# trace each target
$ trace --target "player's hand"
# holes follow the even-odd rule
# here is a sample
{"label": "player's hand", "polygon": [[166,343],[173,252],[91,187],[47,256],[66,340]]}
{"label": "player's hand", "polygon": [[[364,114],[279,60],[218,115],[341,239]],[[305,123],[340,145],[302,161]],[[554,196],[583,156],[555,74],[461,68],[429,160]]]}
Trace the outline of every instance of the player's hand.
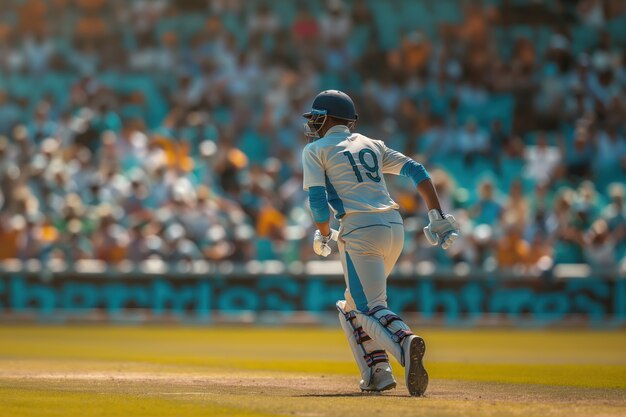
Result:
{"label": "player's hand", "polygon": [[446,251],[459,236],[459,227],[458,223],[452,215],[446,214],[443,218],[439,210],[434,209],[429,211],[428,215],[430,222],[428,226],[423,229],[426,237],[429,243],[434,246],[440,245]]}
{"label": "player's hand", "polygon": [[337,241],[339,232],[337,230],[331,229],[331,233],[327,236],[322,236],[319,230],[316,230],[314,237],[313,245],[313,249],[316,254],[321,256],[326,257],[331,254],[332,250],[328,244],[330,240]]}

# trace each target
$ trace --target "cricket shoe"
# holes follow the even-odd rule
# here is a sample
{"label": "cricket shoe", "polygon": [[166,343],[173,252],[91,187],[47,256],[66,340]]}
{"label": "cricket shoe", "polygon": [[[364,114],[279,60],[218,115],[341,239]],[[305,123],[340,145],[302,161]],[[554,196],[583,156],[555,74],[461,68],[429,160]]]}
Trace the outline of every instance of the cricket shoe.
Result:
{"label": "cricket shoe", "polygon": [[404,344],[405,366],[405,379],[407,388],[411,396],[423,396],[428,386],[428,375],[423,363],[423,359],[425,352],[425,342],[420,336],[412,335],[405,338]]}
{"label": "cricket shoe", "polygon": [[369,384],[370,385],[365,385],[365,381],[361,380],[360,383],[360,387],[363,392],[380,392],[393,389],[396,387],[396,382],[393,376],[391,368],[388,363],[382,363],[375,365],[373,371],[373,375]]}

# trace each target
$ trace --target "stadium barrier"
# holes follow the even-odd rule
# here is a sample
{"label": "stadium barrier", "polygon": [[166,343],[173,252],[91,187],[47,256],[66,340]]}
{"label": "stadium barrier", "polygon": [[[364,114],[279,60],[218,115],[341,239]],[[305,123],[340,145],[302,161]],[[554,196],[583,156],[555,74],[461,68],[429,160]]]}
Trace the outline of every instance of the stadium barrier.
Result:
{"label": "stadium barrier", "polygon": [[[250,262],[245,264],[194,262],[171,266],[159,261],[149,261],[139,264],[123,263],[113,268],[99,261],[79,261],[70,268],[62,263],[49,263],[9,261],[0,264],[0,321],[72,322],[77,321],[127,322],[238,323],[275,324],[336,323],[335,301],[342,298],[345,287],[339,261],[331,261],[284,264],[280,262]],[[493,271],[475,270],[463,265],[450,269],[435,268],[431,263],[410,264],[400,263],[389,279],[388,299],[391,308],[411,321],[422,325],[543,327],[548,326],[581,326],[599,328],[617,328],[626,325],[626,268],[597,271],[585,265],[560,265],[548,272],[533,274],[516,271]]]}

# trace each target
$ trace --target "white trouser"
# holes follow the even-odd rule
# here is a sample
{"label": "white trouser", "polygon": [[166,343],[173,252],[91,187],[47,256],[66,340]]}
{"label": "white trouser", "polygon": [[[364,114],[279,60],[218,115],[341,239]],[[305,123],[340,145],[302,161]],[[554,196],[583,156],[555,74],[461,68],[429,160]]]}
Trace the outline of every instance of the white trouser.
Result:
{"label": "white trouser", "polygon": [[371,308],[379,306],[387,306],[386,284],[388,276],[402,251],[404,240],[404,231],[401,215],[395,210],[378,213],[355,213],[347,215],[341,220],[338,245],[346,283],[346,311],[357,310],[361,312],[366,312]]}
{"label": "white trouser", "polygon": [[387,298],[386,285],[388,276],[401,253],[404,240],[404,231],[401,216],[396,210],[379,213],[353,213],[342,218],[338,244],[347,288],[345,293],[346,302],[343,308],[345,312],[354,314],[354,325],[381,347],[393,354],[401,365],[405,365],[404,339],[412,333],[407,325],[395,314],[387,308]]}

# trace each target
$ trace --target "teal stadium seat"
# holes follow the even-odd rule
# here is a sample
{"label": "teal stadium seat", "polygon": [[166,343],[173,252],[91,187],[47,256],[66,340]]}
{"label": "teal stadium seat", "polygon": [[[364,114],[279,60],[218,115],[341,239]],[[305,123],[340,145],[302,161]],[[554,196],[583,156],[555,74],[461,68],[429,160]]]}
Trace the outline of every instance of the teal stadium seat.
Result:
{"label": "teal stadium seat", "polygon": [[511,131],[513,123],[513,116],[515,108],[515,99],[513,95],[507,94],[497,94],[489,97],[488,104],[483,108],[484,113],[477,119],[487,126],[494,120],[500,120],[505,131]]}
{"label": "teal stadium seat", "polygon": [[[256,11],[263,0],[247,0],[244,2],[245,11],[248,15]],[[271,7],[271,3],[266,3],[270,4]],[[276,7],[274,7],[275,11]]]}
{"label": "teal stadium seat", "polygon": [[271,138],[265,137],[261,134],[253,129],[247,129],[243,134],[239,141],[240,149],[249,157],[251,164],[262,164],[270,155]]}
{"label": "teal stadium seat", "polygon": [[598,39],[598,31],[592,28],[584,26],[577,26],[572,29],[572,43],[573,50],[575,54],[579,54],[588,50],[597,45]]}
{"label": "teal stadium seat", "polygon": [[513,38],[509,32],[505,28],[501,27],[495,27],[492,31],[493,37],[494,37],[499,56],[505,61],[510,61],[513,51],[511,46]]}
{"label": "teal stadium seat", "polygon": [[75,77],[69,74],[53,73],[52,72],[45,75],[41,80],[43,85],[42,88],[45,94],[52,96],[57,104],[63,106],[69,103],[70,99],[68,92],[75,81]]}
{"label": "teal stadium seat", "polygon": [[0,72],[0,90],[2,90],[7,92],[10,90],[8,89],[9,83],[8,76],[1,71]]}
{"label": "teal stadium seat", "polygon": [[499,7],[502,5],[503,1],[504,0],[482,0],[482,3],[484,7]]}
{"label": "teal stadium seat", "polygon": [[0,22],[4,24],[7,24],[12,26],[16,24],[18,21],[16,9],[17,8],[7,7],[6,8],[5,7],[0,15]]}
{"label": "teal stadium seat", "polygon": [[335,89],[342,89],[344,87],[340,78],[337,74],[330,72],[324,72],[320,74],[320,90]]}
{"label": "teal stadium seat", "polygon": [[255,238],[256,251],[256,255],[255,259],[261,261],[273,260],[277,259],[277,257],[271,240],[266,238]]}
{"label": "teal stadium seat", "polygon": [[606,28],[609,32],[611,36],[613,41],[622,45],[626,45],[626,14],[618,17],[611,20],[606,26]]}
{"label": "teal stadium seat", "polygon": [[348,40],[348,47],[350,52],[352,56],[357,57],[362,57],[366,50],[368,46],[372,32],[371,28],[365,25],[361,25],[353,28],[352,32]]}
{"label": "teal stadium seat", "polygon": [[504,191],[508,190],[512,182],[518,179],[522,178],[523,174],[524,165],[524,161],[520,159],[514,159],[506,157],[503,157],[501,163],[502,174],[498,177],[500,178],[499,185],[500,189]]}
{"label": "teal stadium seat", "polygon": [[155,37],[157,42],[160,42],[161,37],[166,33],[173,32],[179,35],[181,30],[183,30],[180,18],[177,16],[173,17],[168,17],[160,19],[157,21],[155,29]]}
{"label": "teal stadium seat", "polygon": [[227,13],[219,17],[224,27],[229,33],[233,34],[237,41],[237,46],[243,50],[245,50],[249,41],[246,30],[241,30],[241,24],[238,19],[237,16],[231,13]]}
{"label": "teal stadium seat", "polygon": [[363,87],[363,79],[358,71],[354,71],[347,74],[347,78],[343,84],[346,91],[362,91]]}
{"label": "teal stadium seat", "polygon": [[430,109],[433,114],[443,117],[446,113],[448,109],[449,103],[449,96],[432,92],[426,95],[430,103]]}
{"label": "teal stadium seat", "polygon": [[514,25],[509,28],[510,33],[514,41],[518,39],[526,39],[530,41],[534,44],[537,36],[538,31],[534,28],[528,25]]}
{"label": "teal stadium seat", "polygon": [[122,44],[123,48],[128,52],[136,51],[137,47],[137,40],[134,31],[129,27],[120,28]]}
{"label": "teal stadium seat", "polygon": [[[152,78],[142,74],[133,75],[127,74],[123,76],[113,73],[103,73],[98,79],[114,90],[123,93],[130,93],[136,91],[140,91],[144,96],[144,106],[146,122],[149,128],[153,128],[159,125],[168,112],[168,103],[156,86],[156,84]],[[132,113],[135,114],[138,110],[133,108]]]}
{"label": "teal stadium seat", "polygon": [[32,102],[38,101],[41,97],[40,83],[39,79],[27,75],[15,74],[11,74],[7,79],[7,90],[10,95],[21,98],[28,98]]}
{"label": "teal stadium seat", "polygon": [[379,38],[379,47],[384,50],[389,50],[394,48],[398,45],[400,38],[399,28],[397,23],[399,20],[399,14],[395,8],[395,3],[385,1],[371,0],[368,3],[372,12]]}
{"label": "teal stadium seat", "polygon": [[230,124],[232,120],[232,115],[230,109],[226,106],[221,106],[212,110],[211,114],[216,123],[223,126]]}
{"label": "teal stadium seat", "polygon": [[466,188],[471,185],[471,180],[464,165],[463,156],[457,154],[453,154],[445,157],[438,165],[442,166],[457,182],[461,186]]}
{"label": "teal stadium seat", "polygon": [[535,49],[536,55],[540,58],[544,56],[548,50],[550,43],[551,38],[553,34],[553,30],[549,27],[545,26],[541,26],[537,28],[537,35],[534,42]]}
{"label": "teal stadium seat", "polygon": [[438,23],[461,23],[463,20],[463,3],[455,0],[437,0],[432,2],[433,11],[435,18]]}
{"label": "teal stadium seat", "polygon": [[273,10],[279,18],[281,27],[285,28],[289,28],[294,20],[297,12],[297,3],[292,1],[288,1],[286,2],[281,2],[279,6],[273,8]]}
{"label": "teal stadium seat", "polygon": [[178,33],[181,37],[180,41],[185,43],[189,41],[192,37],[203,29],[206,21],[206,17],[200,14],[194,13],[188,13],[181,16],[178,21],[179,29]]}
{"label": "teal stadium seat", "polygon": [[402,11],[401,15],[402,21],[402,26],[406,32],[407,31],[420,30],[430,38],[434,37],[436,33],[436,19],[433,14],[426,1],[418,0],[409,1],[411,0],[402,2]]}

